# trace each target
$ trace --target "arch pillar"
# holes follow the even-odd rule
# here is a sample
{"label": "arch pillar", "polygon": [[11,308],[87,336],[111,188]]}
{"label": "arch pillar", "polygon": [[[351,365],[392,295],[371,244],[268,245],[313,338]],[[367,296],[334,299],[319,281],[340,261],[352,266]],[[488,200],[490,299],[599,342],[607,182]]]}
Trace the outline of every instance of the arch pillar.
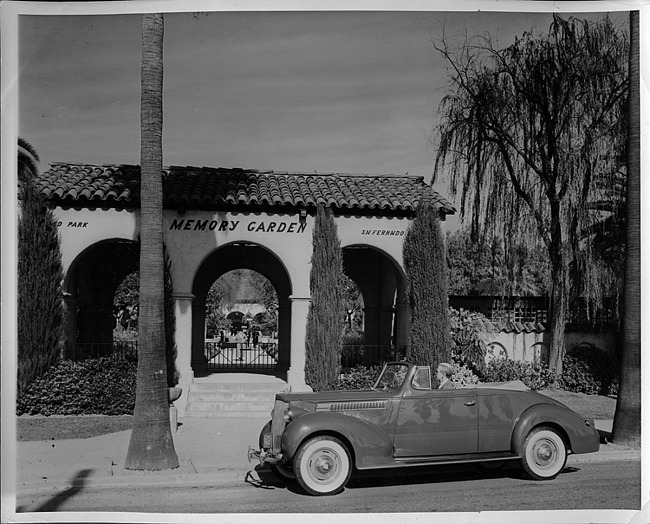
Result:
{"label": "arch pillar", "polygon": [[69,293],[64,292],[63,296],[66,312],[65,335],[65,348],[66,358],[72,359],[76,359],[77,353],[77,349],[76,345],[77,341],[77,297]]}
{"label": "arch pillar", "polygon": [[408,350],[410,343],[410,339],[409,335],[410,331],[410,305],[405,297],[400,297],[396,304],[395,331],[395,342],[396,350],[399,352],[403,350],[404,355],[408,354]]}
{"label": "arch pillar", "polygon": [[190,315],[191,329],[191,356],[190,365],[193,370],[201,372],[207,370],[207,361],[204,353],[205,331],[205,299],[198,301],[195,296],[191,303],[191,311]]}
{"label": "arch pillar", "polygon": [[174,340],[177,352],[176,357],[176,367],[179,373],[178,385],[182,388],[184,394],[174,403],[178,411],[178,416],[184,417],[186,413],[187,402],[189,394],[190,384],[193,382],[194,374],[192,367],[192,318],[194,295],[191,293],[173,293],[172,298],[174,303],[175,325],[175,329]]}
{"label": "arch pillar", "polygon": [[305,346],[307,319],[309,311],[309,306],[311,302],[311,297],[302,297],[291,295],[289,298],[291,302],[291,359],[290,366],[287,373],[287,381],[290,387],[291,391],[311,391],[311,389],[305,382]]}
{"label": "arch pillar", "polygon": [[192,349],[191,345],[192,333],[192,308],[195,296],[191,293],[174,293],[172,297],[174,301],[174,309],[176,326],[175,333],[175,343],[177,350],[176,365],[180,375],[179,380],[179,384],[190,384],[194,378],[194,374],[191,363],[192,359]]}

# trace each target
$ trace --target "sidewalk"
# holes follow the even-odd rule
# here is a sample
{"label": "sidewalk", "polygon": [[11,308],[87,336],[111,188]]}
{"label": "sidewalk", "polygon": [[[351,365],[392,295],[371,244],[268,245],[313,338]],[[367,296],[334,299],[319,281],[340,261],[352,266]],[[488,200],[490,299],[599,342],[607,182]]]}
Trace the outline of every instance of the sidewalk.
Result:
{"label": "sidewalk", "polygon": [[[180,464],[179,469],[159,472],[126,471],[123,466],[130,438],[130,430],[92,438],[71,440],[18,442],[16,447],[17,459],[17,495],[82,484],[96,486],[154,484],[163,483],[167,485],[179,483],[195,485],[210,485],[244,483],[249,472],[255,472],[256,462],[248,463],[247,454],[249,446],[257,447],[259,432],[269,418],[179,418],[179,426],[173,440]],[[640,452],[611,444],[601,444],[599,452],[582,455],[570,455],[567,464],[621,460],[640,460]],[[596,427],[606,437],[611,430],[611,421],[596,421]]]}

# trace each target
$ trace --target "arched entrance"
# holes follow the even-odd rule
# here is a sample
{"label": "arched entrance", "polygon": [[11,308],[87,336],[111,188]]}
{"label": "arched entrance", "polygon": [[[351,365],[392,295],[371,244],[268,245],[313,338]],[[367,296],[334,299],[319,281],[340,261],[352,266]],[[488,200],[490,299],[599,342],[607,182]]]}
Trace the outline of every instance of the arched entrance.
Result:
{"label": "arched entrance", "polygon": [[[191,365],[195,374],[241,371],[241,372],[270,374],[286,379],[290,364],[291,340],[291,302],[292,286],[287,270],[277,257],[270,251],[256,244],[250,243],[231,243],[218,248],[207,257],[200,266],[194,279],[192,292],[194,296],[192,304],[192,348]],[[257,272],[270,281],[276,291],[278,299],[278,317],[277,340],[270,345],[252,344],[246,340],[223,343],[205,344],[206,301],[208,292],[213,283],[221,276],[234,269],[249,269]],[[242,349],[253,353],[242,355]]]}
{"label": "arched entrance", "polygon": [[119,239],[111,239],[91,245],[77,257],[68,269],[64,283],[64,294],[68,315],[66,334],[66,357],[75,359],[91,356],[105,356],[114,352],[113,331],[116,320],[113,301],[117,288],[127,275],[138,269],[139,263],[137,242]]}
{"label": "arched entrance", "polygon": [[402,358],[406,355],[408,340],[409,311],[406,296],[406,278],[400,266],[386,254],[375,248],[365,245],[354,245],[343,248],[344,270],[347,276],[357,284],[363,297],[364,311],[364,328],[362,362],[368,364],[396,358]]}

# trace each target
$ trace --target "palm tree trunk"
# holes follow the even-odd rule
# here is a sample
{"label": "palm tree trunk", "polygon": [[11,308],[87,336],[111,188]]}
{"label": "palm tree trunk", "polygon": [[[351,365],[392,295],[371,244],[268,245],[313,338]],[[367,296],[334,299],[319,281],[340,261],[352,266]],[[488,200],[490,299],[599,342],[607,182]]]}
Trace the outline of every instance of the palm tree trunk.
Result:
{"label": "palm tree trunk", "polygon": [[627,228],[624,295],[622,330],[622,357],[619,389],[613,428],[613,440],[618,444],[640,447],[641,437],[641,324],[640,241],[640,132],[639,11],[631,11],[630,19],[629,93],[627,195]]}
{"label": "palm tree trunk", "polygon": [[167,387],[164,318],[164,276],[162,203],[162,132],[163,110],[162,100],[163,62],[162,56],[164,23],[163,14],[144,14],[142,20],[141,116],[141,155],[140,292],[138,362],[136,400],[132,432],[125,464],[125,469],[154,470],[175,468],[179,466],[170,429],[169,405]]}

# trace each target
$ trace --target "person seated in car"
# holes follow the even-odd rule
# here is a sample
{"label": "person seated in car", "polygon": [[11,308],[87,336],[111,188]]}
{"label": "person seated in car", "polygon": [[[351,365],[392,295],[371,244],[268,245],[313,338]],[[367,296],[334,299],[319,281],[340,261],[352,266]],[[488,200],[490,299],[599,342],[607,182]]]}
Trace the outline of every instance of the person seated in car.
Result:
{"label": "person seated in car", "polygon": [[438,389],[456,389],[451,379],[453,374],[453,367],[450,363],[443,362],[438,365],[437,370],[436,376],[439,384]]}

